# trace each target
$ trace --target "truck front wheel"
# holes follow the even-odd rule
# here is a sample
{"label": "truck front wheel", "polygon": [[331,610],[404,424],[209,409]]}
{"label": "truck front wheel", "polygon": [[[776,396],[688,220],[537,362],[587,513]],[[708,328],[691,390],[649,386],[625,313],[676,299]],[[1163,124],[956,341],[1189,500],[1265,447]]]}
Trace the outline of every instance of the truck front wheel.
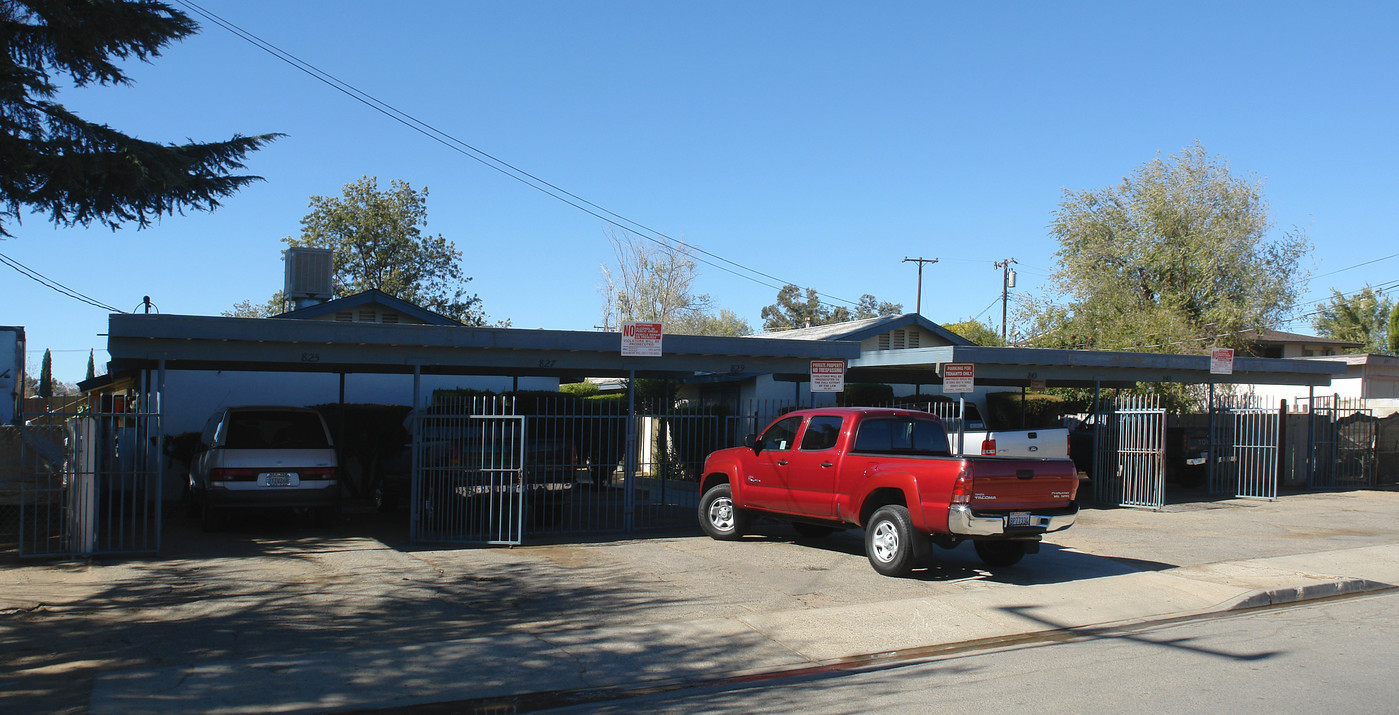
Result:
{"label": "truck front wheel", "polygon": [[700,501],[698,512],[700,525],[703,531],[712,538],[718,540],[736,540],[743,536],[749,521],[747,513],[737,508],[733,499],[730,484],[719,484],[708,490]]}
{"label": "truck front wheel", "polygon": [[907,507],[899,505],[887,505],[876,510],[866,526],[865,542],[868,561],[877,572],[887,576],[905,576],[912,570],[916,562],[915,541],[918,537],[913,528]]}

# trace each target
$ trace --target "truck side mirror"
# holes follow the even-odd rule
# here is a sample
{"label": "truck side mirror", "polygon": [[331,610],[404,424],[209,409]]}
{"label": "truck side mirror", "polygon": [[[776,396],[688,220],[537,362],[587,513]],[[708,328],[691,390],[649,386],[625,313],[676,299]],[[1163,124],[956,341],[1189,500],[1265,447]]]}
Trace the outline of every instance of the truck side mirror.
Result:
{"label": "truck side mirror", "polygon": [[756,434],[747,434],[744,439],[744,446],[753,450],[754,454],[756,455],[760,453],[761,449],[758,442]]}

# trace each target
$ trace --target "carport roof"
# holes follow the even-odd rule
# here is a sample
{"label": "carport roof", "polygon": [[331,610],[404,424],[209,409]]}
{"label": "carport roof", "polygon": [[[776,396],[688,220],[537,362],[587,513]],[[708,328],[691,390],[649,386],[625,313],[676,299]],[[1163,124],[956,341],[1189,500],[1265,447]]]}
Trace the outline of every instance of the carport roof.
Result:
{"label": "carport roof", "polygon": [[1090,387],[1096,384],[1107,387],[1128,387],[1138,382],[1215,383],[1283,385],[1329,385],[1332,377],[1345,374],[1344,366],[1300,359],[1235,357],[1230,375],[1211,375],[1209,355],[1191,355],[972,346],[955,345],[920,349],[868,352],[848,363],[847,381],[866,382],[940,384],[943,366],[948,363],[971,363],[975,365],[975,383],[981,385],[1006,386],[1028,386],[1034,381],[1043,380],[1049,386]]}
{"label": "carport roof", "polygon": [[1042,379],[1047,386],[1124,387],[1143,382],[1329,385],[1333,376],[1345,375],[1345,364],[1317,360],[1236,357],[1232,375],[1210,375],[1210,356],[953,345],[916,349],[861,352],[858,341],[834,339],[799,339],[665,335],[663,357],[621,357],[619,333],[430,325],[355,323],[315,320],[133,314],[112,314],[109,318],[108,347],[111,372],[157,367],[162,361],[168,369],[369,373],[406,373],[559,377],[628,376],[686,378],[772,374],[788,380],[806,380],[810,360],[846,359],[847,381],[905,384],[940,384],[945,363],[973,363],[977,385],[1028,386]]}
{"label": "carport roof", "polygon": [[859,356],[859,343],[846,341],[767,340],[665,334],[662,357],[622,357],[620,333],[429,325],[358,323],[312,320],[137,314],[112,314],[109,318],[108,346],[112,372],[156,367],[163,361],[167,369],[389,373],[455,374],[566,377],[583,376],[626,376],[632,371],[643,377],[683,377],[698,372],[736,374],[806,372],[812,359],[852,359]]}

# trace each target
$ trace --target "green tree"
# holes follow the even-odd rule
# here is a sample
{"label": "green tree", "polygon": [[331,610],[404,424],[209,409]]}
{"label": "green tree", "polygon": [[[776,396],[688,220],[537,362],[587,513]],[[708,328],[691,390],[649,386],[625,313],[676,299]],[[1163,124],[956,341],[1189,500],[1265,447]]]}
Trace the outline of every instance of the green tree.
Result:
{"label": "green tree", "polygon": [[736,336],[751,334],[752,328],[732,310],[722,309],[715,313],[710,295],[695,293],[693,286],[696,276],[696,264],[688,247],[683,244],[663,246],[631,233],[609,230],[608,239],[613,248],[616,264],[603,267],[603,322],[609,329],[627,321],[660,321],[664,333],[677,334]]}
{"label": "green tree", "polygon": [[969,318],[960,322],[942,325],[943,327],[972,342],[977,345],[986,346],[1002,346],[1006,344],[1002,339],[1000,333],[989,325],[974,318]]}
{"label": "green tree", "polygon": [[1023,301],[1016,317],[1029,324],[1032,344],[1048,347],[1079,347],[1167,352],[1198,352],[1212,345],[1240,346],[1239,332],[1280,323],[1290,313],[1307,278],[1298,263],[1311,249],[1306,236],[1294,230],[1270,241],[1271,226],[1260,180],[1236,178],[1223,158],[1211,157],[1198,142],[1175,155],[1145,163],[1116,185],[1094,191],[1066,191],[1050,227],[1059,244],[1051,285],[1064,286],[1059,293]]}
{"label": "green tree", "polygon": [[1362,343],[1363,347],[1356,349],[1357,352],[1381,354],[1388,353],[1393,354],[1390,347],[1391,338],[1390,331],[1391,318],[1395,311],[1394,301],[1384,297],[1367,285],[1362,291],[1348,297],[1333,289],[1329,303],[1320,309],[1313,319],[1313,327],[1320,335],[1335,339]]}
{"label": "green tree", "polygon": [[717,313],[706,313],[679,321],[671,332],[678,334],[686,334],[731,337],[738,337],[752,334],[753,330],[747,321],[738,316],[735,312],[729,309],[722,309]]}
{"label": "green tree", "polygon": [[821,302],[815,289],[808,287],[803,295],[801,288],[793,284],[788,284],[779,290],[775,303],[763,308],[761,314],[764,330],[769,331],[800,328],[883,316],[902,314],[902,305],[878,301],[873,295],[865,294],[861,296],[854,311],[844,306],[831,307]]}
{"label": "green tree", "polygon": [[44,398],[49,398],[53,396],[52,360],[50,350],[46,349],[43,356],[41,364],[40,374],[37,387],[37,396]]}
{"label": "green tree", "polygon": [[862,319],[903,314],[903,305],[885,301],[877,301],[872,294],[864,294],[860,298],[855,311],[851,319]]}
{"label": "green tree", "polygon": [[161,144],[135,139],[105,125],[84,120],[54,101],[62,81],[77,86],[131,84],[119,63],[132,58],[148,62],[170,43],[195,33],[199,26],[185,15],[160,2],[117,0],[8,0],[0,4],[0,90],[0,236],[6,236],[5,219],[18,223],[28,210],[47,215],[58,226],[101,224],[114,229],[133,220],[141,228],[157,218],[187,209],[214,210],[222,199],[260,177],[230,175],[243,167],[243,156],[281,135],[267,134],[211,143]]}
{"label": "green tree", "polygon": [[265,318],[283,313],[284,296],[282,291],[278,291],[265,303],[254,303],[249,300],[244,300],[237,303],[230,309],[222,312],[222,317],[257,318]]}
{"label": "green tree", "polygon": [[1396,304],[1390,314],[1388,320],[1387,346],[1389,355],[1399,355],[1399,304]]}
{"label": "green tree", "polygon": [[282,239],[289,246],[333,249],[334,289],[339,296],[375,289],[471,325],[485,325],[485,316],[478,296],[466,294],[465,286],[472,278],[464,276],[459,264],[461,252],[443,236],[423,235],[422,228],[426,226],[428,189],[415,190],[406,182],[394,180],[387,191],[379,191],[376,177],[365,176],[343,187],[341,197],[311,196],[310,211],[302,220],[302,236]]}
{"label": "green tree", "polygon": [[90,350],[89,358],[86,371],[85,380],[90,380],[94,379],[96,375],[95,360],[95,351]]}

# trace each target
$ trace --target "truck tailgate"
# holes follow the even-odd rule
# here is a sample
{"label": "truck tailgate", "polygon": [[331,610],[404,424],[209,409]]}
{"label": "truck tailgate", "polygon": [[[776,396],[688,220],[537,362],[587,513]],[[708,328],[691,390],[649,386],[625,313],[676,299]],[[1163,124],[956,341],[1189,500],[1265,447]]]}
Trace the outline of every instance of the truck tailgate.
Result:
{"label": "truck tailgate", "polygon": [[971,507],[975,509],[1022,509],[1067,507],[1075,498],[1078,485],[1078,476],[1072,461],[1064,459],[1030,460],[985,458],[972,462],[973,476]]}

